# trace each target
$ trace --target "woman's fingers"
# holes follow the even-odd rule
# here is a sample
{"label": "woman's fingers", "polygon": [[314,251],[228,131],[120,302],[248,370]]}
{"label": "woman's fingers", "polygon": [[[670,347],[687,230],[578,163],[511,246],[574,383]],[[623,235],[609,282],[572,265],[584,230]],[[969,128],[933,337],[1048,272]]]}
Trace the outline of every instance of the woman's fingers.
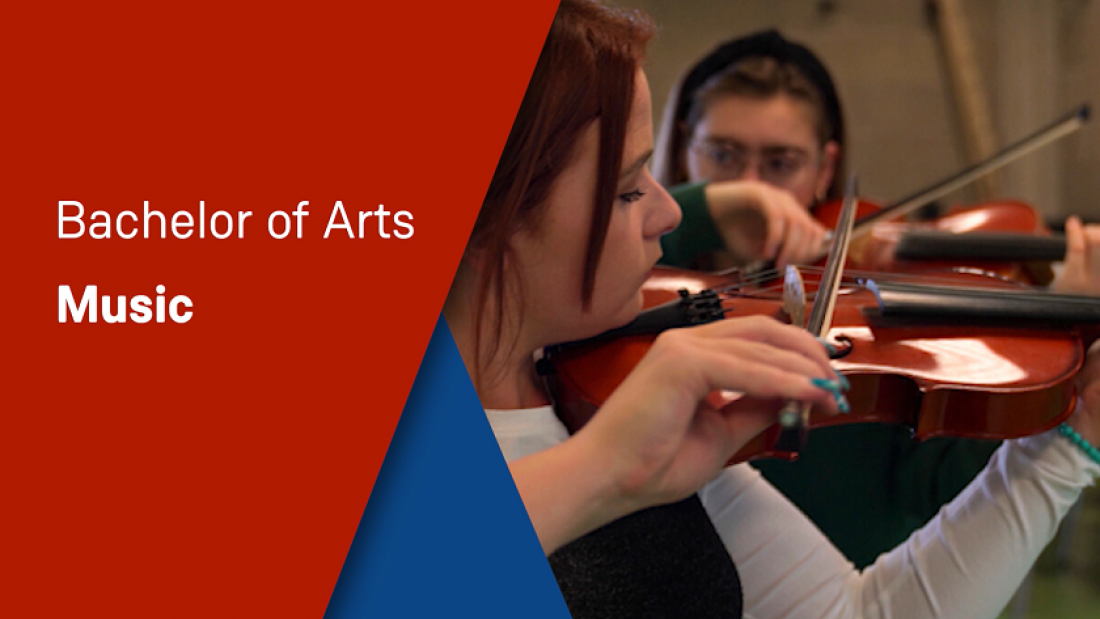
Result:
{"label": "woman's fingers", "polygon": [[817,257],[821,248],[821,240],[827,232],[790,193],[758,181],[732,181],[709,184],[706,189],[708,209],[728,249],[739,256],[751,260],[774,260],[780,266],[811,261]]}
{"label": "woman's fingers", "polygon": [[763,255],[756,258],[766,260],[777,259],[779,254],[788,244],[788,236],[790,232],[787,219],[783,217],[781,212],[770,208],[762,201],[760,207],[765,220],[766,240],[763,249]]}
{"label": "woman's fingers", "polygon": [[1067,263],[1074,259],[1080,259],[1084,257],[1086,249],[1086,242],[1082,222],[1076,215],[1068,217],[1065,223],[1065,233],[1067,248],[1065,260]]}
{"label": "woman's fingers", "polygon": [[817,261],[822,256],[827,255],[828,245],[826,240],[830,231],[813,219],[811,229],[803,245],[804,252],[797,258],[799,264],[808,264]]}
{"label": "woman's fingers", "polygon": [[718,412],[723,428],[730,440],[725,458],[726,462],[741,448],[736,438],[747,436],[754,437],[762,432],[775,423],[777,415],[784,405],[784,401],[771,398],[760,398],[753,396],[746,396],[725,406]]}
{"label": "woman's fingers", "polygon": [[775,257],[776,267],[781,269],[795,262],[796,258],[804,247],[803,228],[796,220],[792,222],[785,222],[786,228],[786,234],[778,253]]}
{"label": "woman's fingers", "polygon": [[825,347],[805,331],[765,317],[732,318],[701,326],[670,330],[659,336],[647,355],[583,431],[601,444],[614,466],[620,469],[624,488],[644,502],[661,502],[697,489],[750,440],[776,421],[776,413],[790,400],[813,404],[833,413],[845,405],[840,378],[831,369]]}
{"label": "woman's fingers", "polygon": [[846,406],[841,396],[843,381],[831,368],[823,345],[803,331],[767,318],[728,319],[729,325],[714,323],[703,328],[682,329],[663,334],[654,348],[654,361],[659,367],[653,375],[689,389],[692,397],[701,399],[714,390],[729,390],[766,398],[791,399],[816,403],[833,412]]}
{"label": "woman's fingers", "polygon": [[782,193],[777,196],[778,202],[775,207],[776,217],[783,220],[786,233],[779,253],[776,257],[777,265],[782,266],[789,264],[802,264],[815,260],[818,256],[827,229],[819,223],[803,208],[793,201],[789,195]]}
{"label": "woman's fingers", "polygon": [[820,370],[819,376],[829,377],[833,371],[831,366],[828,352],[823,344],[803,329],[763,316],[754,316],[743,318],[732,318],[685,330],[686,335],[707,338],[735,338],[765,343],[777,349],[795,352],[814,362]]}
{"label": "woman's fingers", "polygon": [[816,368],[812,366],[812,371],[801,371],[803,367],[798,367],[800,356],[763,345],[746,343],[724,354],[716,354],[708,358],[709,362],[704,371],[711,388],[733,390],[757,397],[810,402],[821,405],[831,412],[838,412],[842,395],[842,385],[836,376],[823,377],[817,375]]}
{"label": "woman's fingers", "polygon": [[799,227],[797,244],[792,246],[792,250],[788,256],[788,264],[807,264],[815,261],[820,257],[823,240],[827,230],[811,218],[799,219],[798,225]]}
{"label": "woman's fingers", "polygon": [[1100,226],[1092,225],[1084,226],[1078,217],[1070,216],[1065,223],[1066,251],[1062,273],[1051,285],[1051,289],[1058,292],[1065,292],[1100,295]]}
{"label": "woman's fingers", "polygon": [[723,342],[715,342],[711,344],[715,353],[732,357],[741,361],[776,367],[809,378],[818,378],[830,380],[836,380],[829,368],[824,368],[813,359],[797,352],[777,347],[767,343],[742,340],[732,346],[723,346]]}
{"label": "woman's fingers", "polygon": [[1087,266],[1087,276],[1089,280],[1091,292],[1096,293],[1100,287],[1100,282],[1095,281],[1100,277],[1100,226],[1096,225],[1083,226],[1083,233],[1085,249],[1084,252],[1084,260]]}
{"label": "woman's fingers", "polygon": [[1080,434],[1093,445],[1100,445],[1100,342],[1095,342],[1089,351],[1084,365],[1076,378],[1079,402],[1084,405],[1079,405],[1068,422]]}
{"label": "woman's fingers", "polygon": [[1087,268],[1087,243],[1082,225],[1078,217],[1070,216],[1065,223],[1066,251],[1062,276],[1051,287],[1059,291],[1072,292],[1079,291],[1088,279]]}

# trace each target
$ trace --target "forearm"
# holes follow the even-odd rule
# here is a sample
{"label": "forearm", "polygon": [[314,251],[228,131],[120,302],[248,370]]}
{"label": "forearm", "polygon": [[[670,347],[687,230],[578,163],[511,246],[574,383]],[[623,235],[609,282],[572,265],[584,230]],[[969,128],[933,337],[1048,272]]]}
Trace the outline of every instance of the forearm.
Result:
{"label": "forearm", "polygon": [[636,509],[620,492],[602,455],[582,433],[558,445],[510,463],[511,472],[524,505],[545,553],[549,555],[562,546],[605,524],[630,513]]}
{"label": "forearm", "polygon": [[967,616],[993,616],[1003,608],[1044,547],[1054,535],[1060,521],[1079,496],[1080,491],[1100,473],[1100,467],[1083,456],[1078,449],[1053,432],[1006,443],[992,458],[987,469],[928,525],[915,533],[905,544],[883,556],[851,584],[858,593],[862,617],[896,616],[899,609],[906,609],[904,617]]}
{"label": "forearm", "polygon": [[780,616],[796,619],[891,617],[897,619],[994,616],[1004,606],[1085,485],[1100,472],[1100,468],[1062,437],[1050,432],[1042,436],[1011,442],[997,452],[986,470],[933,520],[902,545],[879,558],[875,564],[860,574],[795,507],[749,467],[732,467],[701,493],[704,505],[739,570],[744,590],[746,616]]}

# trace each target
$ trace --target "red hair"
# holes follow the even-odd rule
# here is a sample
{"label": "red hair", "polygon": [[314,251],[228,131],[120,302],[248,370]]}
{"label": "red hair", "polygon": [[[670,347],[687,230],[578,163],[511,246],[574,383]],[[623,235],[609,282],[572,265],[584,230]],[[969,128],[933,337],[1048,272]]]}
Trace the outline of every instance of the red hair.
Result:
{"label": "red hair", "polygon": [[[597,264],[601,256],[621,169],[626,130],[634,97],[635,79],[646,45],[656,28],[644,14],[610,8],[589,0],[562,0],[554,19],[491,182],[470,239],[469,248],[477,250],[486,270],[481,272],[477,298],[478,308],[483,308],[491,292],[497,299],[496,326],[500,325],[505,314],[505,290],[513,261],[510,239],[518,230],[538,230],[552,185],[574,157],[576,145],[585,128],[599,119],[599,148],[594,210],[589,232],[581,294],[586,309],[591,304]],[[522,282],[516,282],[518,295],[523,295]],[[499,342],[494,339],[493,355]]]}

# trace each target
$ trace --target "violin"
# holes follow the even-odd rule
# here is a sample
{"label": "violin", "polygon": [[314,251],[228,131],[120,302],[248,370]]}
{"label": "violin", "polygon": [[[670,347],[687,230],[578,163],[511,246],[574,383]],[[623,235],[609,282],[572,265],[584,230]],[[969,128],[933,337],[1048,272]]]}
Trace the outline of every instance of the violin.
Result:
{"label": "violin", "polygon": [[[954,209],[947,215],[927,224],[908,224],[901,221],[902,217],[993,171],[1041,147],[1082,128],[1091,115],[1088,105],[1084,103],[1051,124],[1008,146],[992,156],[945,179],[885,207],[861,200],[853,234],[855,238],[849,259],[850,268],[895,272],[916,272],[955,266],[984,270],[1032,284],[1049,284],[1050,271],[1023,265],[1028,259],[1050,260],[1054,249],[1059,247],[1063,250],[1052,259],[1062,259],[1065,243],[1036,241],[1028,237],[1041,237],[1049,234],[1034,207],[1018,201],[1002,201]],[[838,199],[815,206],[814,215],[826,227],[834,227],[841,205]],[[944,260],[936,264],[926,263],[936,257],[937,251]]]}
{"label": "violin", "polygon": [[[1065,240],[1051,237],[1034,207],[1021,201],[1004,200],[977,205],[953,208],[949,213],[928,222],[913,223],[889,220],[875,223],[863,237],[854,241],[849,256],[849,268],[867,271],[898,273],[921,273],[955,269],[981,270],[1030,285],[1047,285],[1050,280],[1049,269],[1040,269],[1028,263],[1060,261],[1065,255]],[[834,219],[833,204],[827,202],[814,216],[827,225]],[[881,212],[882,208],[873,203],[861,201],[864,212],[871,214]]]}
{"label": "violin", "polygon": [[[854,422],[898,423],[910,427],[916,440],[942,436],[984,439],[1008,439],[1039,433],[1055,427],[1071,415],[1075,405],[1074,379],[1085,358],[1083,338],[1066,324],[1100,323],[1100,299],[1027,292],[1007,277],[990,274],[987,267],[980,271],[915,277],[906,283],[850,280],[827,310],[832,316],[825,339],[840,343],[833,367],[851,381],[849,415],[830,416],[816,410],[802,411],[801,431],[815,427]],[[745,277],[739,270],[710,274],[657,267],[643,288],[646,308],[633,323],[585,341],[548,347],[537,365],[560,418],[570,432],[578,432],[641,360],[661,331],[732,317],[766,315],[789,320],[792,313],[774,274],[760,272]],[[814,213],[830,226],[842,218],[843,237],[863,235],[1046,143],[1077,130],[1089,116],[1085,105],[1060,121],[947,180],[887,208],[854,201],[850,182],[843,209],[825,204]],[[990,229],[997,225],[1023,233],[1039,230],[1035,210],[1019,202],[962,210],[938,223],[941,230]],[[764,457],[797,458],[797,444],[788,439],[792,428],[775,425],[756,437],[732,458],[731,463]],[[810,274],[810,289],[833,287],[837,264],[846,262],[843,255],[830,261],[828,276]],[[739,394],[711,394],[718,406],[738,398]],[[861,256],[856,252],[846,256],[858,265]],[[858,220],[852,229],[853,205]]]}
{"label": "violin", "polygon": [[[985,274],[959,273],[930,278],[910,277],[905,281],[848,280],[838,296],[828,337],[840,350],[833,366],[850,380],[851,414],[831,416],[816,410],[810,412],[809,428],[849,423],[876,422],[904,424],[912,429],[916,440],[942,436],[990,439],[1008,439],[1039,433],[1057,426],[1072,413],[1075,403],[1074,377],[1085,359],[1082,337],[1067,324],[1100,323],[1100,299],[1030,292],[1019,284]],[[660,331],[732,317],[766,315],[784,319],[782,292],[774,277],[743,278],[740,271],[712,274],[656,267],[644,287],[646,310],[631,324],[586,341],[549,347],[538,364],[561,420],[572,433],[580,429],[640,361]],[[775,424],[736,454],[730,463],[763,457],[796,458],[796,451],[775,448],[782,430]],[[817,273],[804,273],[808,291],[818,286]],[[714,394],[715,398],[735,399],[737,394]]]}

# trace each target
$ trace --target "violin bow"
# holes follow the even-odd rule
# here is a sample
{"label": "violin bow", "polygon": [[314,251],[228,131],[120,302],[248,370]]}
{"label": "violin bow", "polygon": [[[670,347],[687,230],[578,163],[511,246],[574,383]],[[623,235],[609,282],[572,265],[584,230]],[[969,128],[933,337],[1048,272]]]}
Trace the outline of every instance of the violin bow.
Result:
{"label": "violin bow", "polygon": [[1072,133],[1083,127],[1090,117],[1090,109],[1087,103],[1079,106],[1047,126],[1013,143],[986,159],[962,170],[952,176],[903,198],[875,213],[862,217],[856,222],[855,235],[859,236],[868,232],[874,224],[885,219],[903,216],[952,192],[1008,164],[1033,151]]}
{"label": "violin bow", "polygon": [[[806,329],[815,337],[824,338],[830,328],[850,243],[852,237],[857,203],[857,178],[854,173],[847,181],[841,213],[832,239],[829,255],[810,315],[806,323]],[[790,400],[779,413],[779,423],[782,429],[775,448],[785,451],[798,451],[805,442],[811,404]]]}
{"label": "violin bow", "polygon": [[[860,218],[855,223],[853,236],[861,236],[870,232],[875,224],[887,218],[901,217],[962,187],[987,174],[991,173],[1029,153],[1080,129],[1088,122],[1091,112],[1088,103],[1081,105],[1049,125],[1011,144],[992,156],[926,188],[918,191],[876,212]],[[743,271],[749,274],[760,274],[774,269],[774,261],[764,261],[748,265]],[[810,262],[818,261],[825,254],[820,254]],[[826,236],[826,242],[831,242],[831,236]]]}

